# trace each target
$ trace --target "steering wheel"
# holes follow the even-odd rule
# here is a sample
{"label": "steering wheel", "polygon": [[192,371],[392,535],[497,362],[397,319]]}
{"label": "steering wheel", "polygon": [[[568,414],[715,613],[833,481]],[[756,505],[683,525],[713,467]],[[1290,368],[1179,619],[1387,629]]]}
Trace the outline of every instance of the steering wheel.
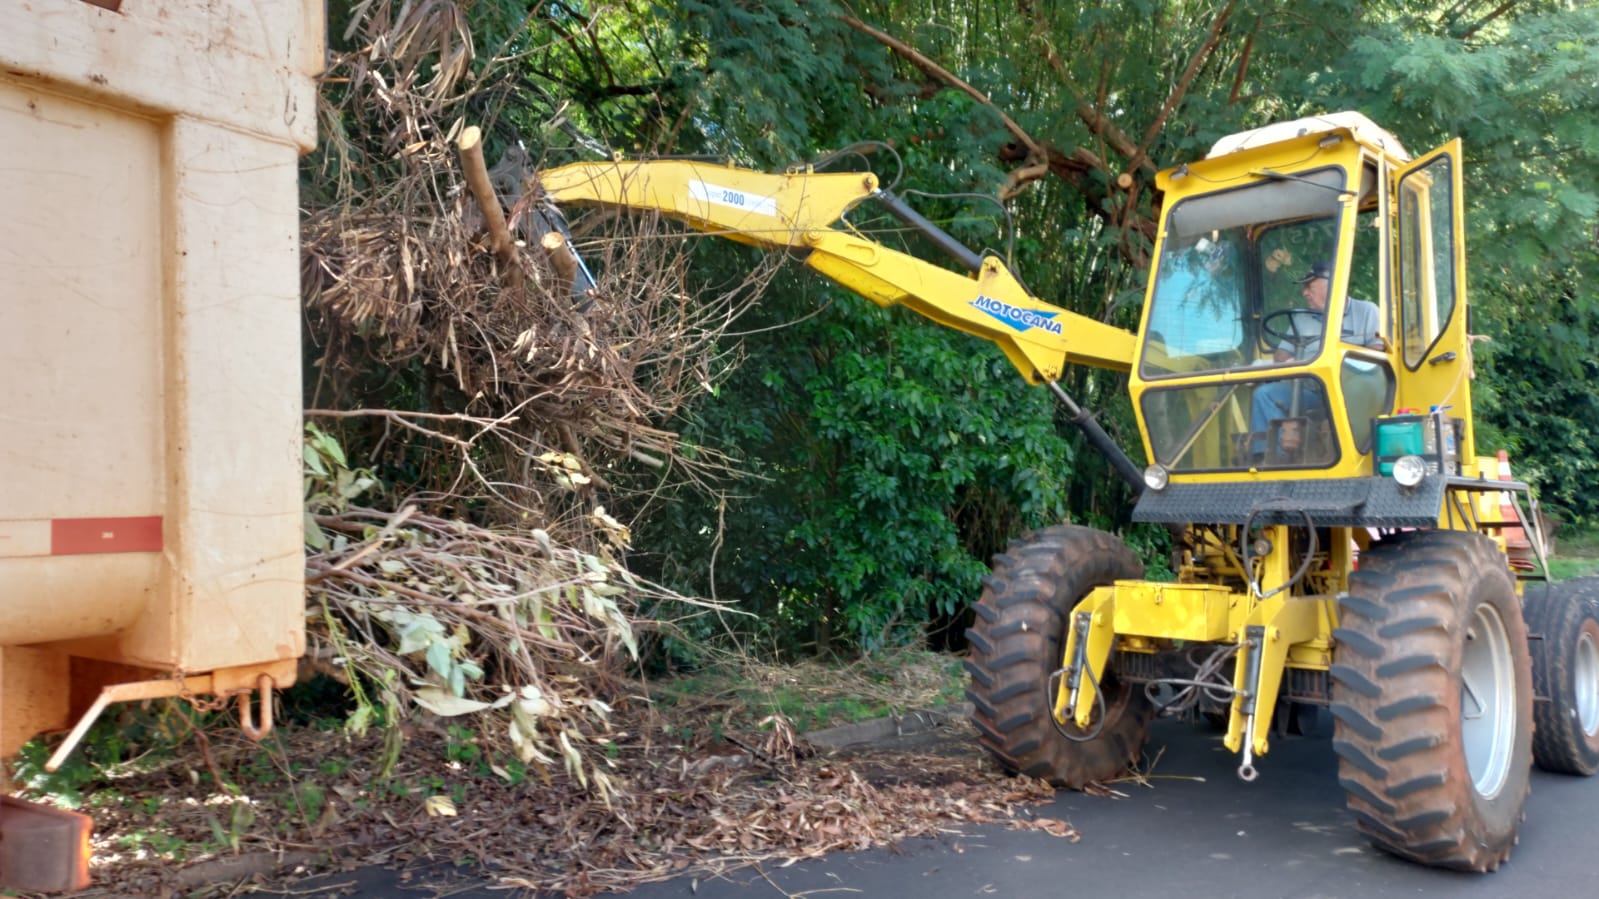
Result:
{"label": "steering wheel", "polygon": [[[1262,318],[1260,325],[1263,334],[1274,347],[1287,343],[1295,348],[1296,353],[1320,338],[1325,330],[1325,317],[1324,312],[1307,308],[1288,308],[1271,312]],[[1301,333],[1299,316],[1305,316],[1319,323],[1314,333]],[[1286,328],[1274,321],[1278,319],[1286,319]]]}

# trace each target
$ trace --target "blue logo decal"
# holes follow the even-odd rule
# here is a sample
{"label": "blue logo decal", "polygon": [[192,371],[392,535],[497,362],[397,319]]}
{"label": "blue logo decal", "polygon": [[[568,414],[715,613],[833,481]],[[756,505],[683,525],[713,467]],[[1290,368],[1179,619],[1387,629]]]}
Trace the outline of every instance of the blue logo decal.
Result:
{"label": "blue logo decal", "polygon": [[970,305],[1018,331],[1026,331],[1037,327],[1059,336],[1062,332],[1062,325],[1054,319],[1057,312],[1043,312],[1017,307],[980,294]]}

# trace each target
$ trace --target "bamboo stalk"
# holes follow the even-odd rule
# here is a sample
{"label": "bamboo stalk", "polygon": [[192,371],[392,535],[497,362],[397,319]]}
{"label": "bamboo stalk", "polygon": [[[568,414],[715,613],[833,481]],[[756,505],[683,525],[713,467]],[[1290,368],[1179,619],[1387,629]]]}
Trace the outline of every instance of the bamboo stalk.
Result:
{"label": "bamboo stalk", "polygon": [[500,262],[509,269],[516,266],[515,245],[508,228],[503,210],[490,180],[483,155],[481,131],[476,125],[464,128],[458,140],[459,153],[468,187],[482,212],[491,238],[491,248]]}
{"label": "bamboo stalk", "polygon": [[547,256],[557,280],[557,294],[566,295],[571,293],[573,284],[577,276],[577,264],[573,252],[569,247],[563,234],[558,231],[549,231],[541,240],[541,244]]}

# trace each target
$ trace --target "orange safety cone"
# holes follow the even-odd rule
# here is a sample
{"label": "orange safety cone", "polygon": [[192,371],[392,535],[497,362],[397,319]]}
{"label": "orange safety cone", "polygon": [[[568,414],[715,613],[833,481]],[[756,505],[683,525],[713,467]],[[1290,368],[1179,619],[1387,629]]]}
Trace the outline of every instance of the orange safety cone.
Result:
{"label": "orange safety cone", "polygon": [[[1511,569],[1529,571],[1535,568],[1532,556],[1532,546],[1523,527],[1519,526],[1523,521],[1517,504],[1509,491],[1501,491],[1500,513],[1503,523],[1501,532],[1505,541],[1505,550]],[[1503,481],[1513,480],[1506,450],[1501,449],[1497,453],[1498,466],[1497,470],[1498,478]]]}

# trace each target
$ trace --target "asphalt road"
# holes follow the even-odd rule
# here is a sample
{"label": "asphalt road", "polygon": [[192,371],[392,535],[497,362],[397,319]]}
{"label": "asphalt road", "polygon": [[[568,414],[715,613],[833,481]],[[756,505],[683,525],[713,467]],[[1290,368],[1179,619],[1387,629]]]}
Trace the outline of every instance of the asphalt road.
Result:
{"label": "asphalt road", "polygon": [[1127,798],[1104,798],[1064,792],[1037,813],[1070,820],[1082,834],[1076,844],[1035,831],[1010,831],[999,825],[966,827],[961,834],[904,845],[899,852],[877,851],[837,856],[785,869],[739,872],[726,879],[700,883],[674,882],[644,886],[628,895],[637,899],[753,897],[841,890],[864,896],[913,896],[930,899],[982,896],[1198,896],[1240,899],[1379,899],[1383,897],[1581,897],[1599,895],[1599,846],[1595,842],[1594,810],[1599,807],[1599,778],[1579,779],[1535,772],[1520,844],[1508,864],[1489,876],[1426,869],[1382,854],[1358,837],[1344,808],[1328,735],[1276,742],[1253,785],[1236,780],[1236,758],[1221,747],[1219,735],[1164,721],[1153,732],[1151,750],[1165,749],[1154,773],[1201,777],[1203,781],[1156,778],[1151,787],[1123,786]]}
{"label": "asphalt road", "polygon": [[[1335,778],[1336,764],[1327,735],[1276,741],[1253,785],[1236,780],[1236,758],[1220,746],[1220,735],[1172,722],[1159,722],[1153,732],[1149,749],[1162,753],[1151,786],[1123,785],[1124,799],[1063,792],[1035,814],[1069,820],[1082,834],[1077,844],[1036,831],[1009,831],[1003,824],[967,825],[941,838],[910,841],[894,849],[837,855],[784,868],[745,869],[711,881],[685,879],[643,886],[628,894],[633,899],[745,899],[749,897],[846,896],[958,899],[987,896],[1205,897],[1212,899],[1382,899],[1386,897],[1582,897],[1599,895],[1599,847],[1595,840],[1594,810],[1599,807],[1599,778],[1579,779],[1535,772],[1520,844],[1508,864],[1492,875],[1471,875],[1428,869],[1391,858],[1367,845],[1354,831]],[[369,871],[359,875],[362,897],[402,896],[387,872]],[[505,899],[507,892],[463,884],[457,899]]]}

